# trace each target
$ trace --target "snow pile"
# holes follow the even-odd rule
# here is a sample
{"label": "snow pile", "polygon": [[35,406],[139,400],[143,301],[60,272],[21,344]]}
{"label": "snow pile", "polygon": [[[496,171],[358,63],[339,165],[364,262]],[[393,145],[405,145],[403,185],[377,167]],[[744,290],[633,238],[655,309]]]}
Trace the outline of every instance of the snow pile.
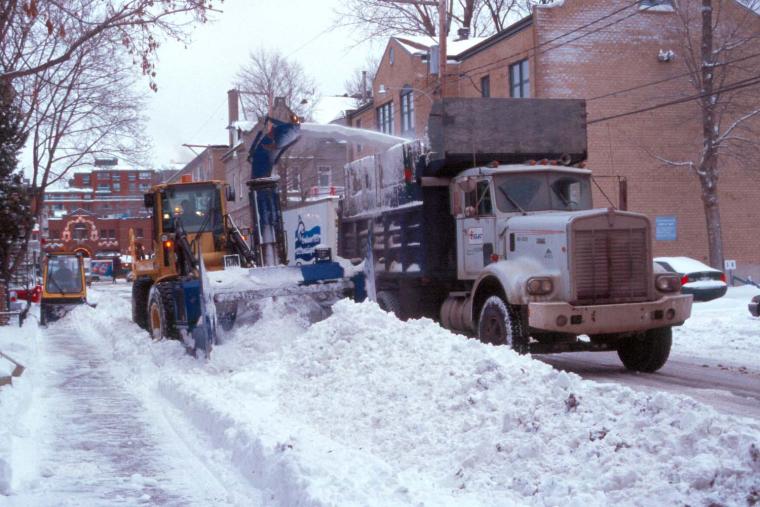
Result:
{"label": "snow pile", "polygon": [[272,504],[347,505],[463,505],[526,504],[531,505],[742,504],[757,498],[760,490],[760,425],[723,416],[687,397],[633,392],[628,388],[586,381],[503,348],[489,346],[451,333],[428,320],[401,322],[371,303],[338,302],[331,318],[310,327],[287,308],[272,304],[258,323],[237,328],[206,363],[184,356],[179,343],[153,343],[129,321],[124,301],[111,296],[105,311],[94,312],[94,325],[100,342],[111,339],[124,382],[136,389],[149,389],[150,383],[207,434],[217,449],[224,449],[243,476],[265,491]]}
{"label": "snow pile", "polygon": [[698,302],[694,303],[691,316],[682,327],[674,328],[673,352],[682,355],[687,355],[734,365],[738,364],[760,372],[760,319],[753,317],[748,310],[748,304],[754,296],[760,294],[760,289],[750,286],[742,287],[729,287],[726,295],[713,301],[702,303]]}
{"label": "snow pile", "polygon": [[[17,456],[14,450],[21,439],[30,437],[22,418],[29,408],[33,395],[36,373],[34,369],[39,331],[35,317],[31,314],[20,329],[14,321],[9,326],[0,326],[0,350],[26,367],[25,372],[19,377],[13,377],[12,384],[0,386],[0,495],[10,494],[12,488],[13,472]],[[0,357],[0,376],[10,375],[14,368],[11,363]]]}

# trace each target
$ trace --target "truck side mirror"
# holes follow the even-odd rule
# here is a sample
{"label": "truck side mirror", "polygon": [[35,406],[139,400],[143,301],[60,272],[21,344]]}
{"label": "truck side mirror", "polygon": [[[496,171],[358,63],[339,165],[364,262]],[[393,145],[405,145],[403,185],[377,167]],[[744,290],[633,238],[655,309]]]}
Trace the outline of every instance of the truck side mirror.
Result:
{"label": "truck side mirror", "polygon": [[155,203],[155,198],[154,194],[150,193],[146,193],[148,194],[144,194],[144,206],[147,208],[153,208]]}
{"label": "truck side mirror", "polygon": [[232,202],[236,200],[235,189],[231,186],[226,184],[225,189],[225,197],[228,202]]}

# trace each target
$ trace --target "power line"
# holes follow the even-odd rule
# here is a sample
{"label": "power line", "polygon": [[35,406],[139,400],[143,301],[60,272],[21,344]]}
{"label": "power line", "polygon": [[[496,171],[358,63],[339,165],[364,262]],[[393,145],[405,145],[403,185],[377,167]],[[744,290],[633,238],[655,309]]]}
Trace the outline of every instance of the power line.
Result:
{"label": "power line", "polygon": [[[601,99],[623,93],[625,93],[652,86],[677,79],[689,76],[694,73],[688,71],[683,73],[659,80],[645,83],[632,87],[611,92],[601,95],[585,99],[587,102]],[[736,63],[760,56],[760,52],[739,58],[721,63],[717,63],[712,67],[720,67]]]}
{"label": "power line", "polygon": [[647,112],[658,109],[696,100],[702,98],[736,90],[760,84],[760,74],[731,84],[708,93],[702,93],[681,98],[647,107],[613,115],[588,121],[586,125],[590,125],[636,114]]}

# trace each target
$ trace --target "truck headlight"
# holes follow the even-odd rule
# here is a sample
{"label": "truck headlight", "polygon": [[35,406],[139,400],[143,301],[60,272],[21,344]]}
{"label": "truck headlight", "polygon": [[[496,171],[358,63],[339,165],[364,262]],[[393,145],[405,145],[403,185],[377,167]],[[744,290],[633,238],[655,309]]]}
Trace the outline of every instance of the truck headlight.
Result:
{"label": "truck headlight", "polygon": [[677,275],[669,274],[661,274],[656,276],[655,281],[655,286],[658,291],[663,292],[676,292],[680,291],[681,287],[681,283],[679,278]]}
{"label": "truck headlight", "polygon": [[553,283],[550,278],[540,277],[535,277],[529,279],[526,286],[528,293],[532,295],[543,295],[551,293],[553,289]]}

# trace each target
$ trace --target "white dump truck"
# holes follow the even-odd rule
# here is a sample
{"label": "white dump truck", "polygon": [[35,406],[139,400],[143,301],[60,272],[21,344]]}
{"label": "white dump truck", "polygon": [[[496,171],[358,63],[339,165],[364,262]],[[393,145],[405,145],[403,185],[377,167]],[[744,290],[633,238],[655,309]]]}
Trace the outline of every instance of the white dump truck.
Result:
{"label": "white dump truck", "polygon": [[626,369],[653,372],[665,365],[671,348],[671,327],[680,325],[690,316],[692,296],[681,294],[678,276],[659,271],[653,262],[651,222],[645,215],[610,208],[593,208],[591,171],[583,167],[587,156],[585,102],[574,100],[506,99],[445,99],[434,104],[428,125],[429,147],[413,141],[347,165],[347,195],[340,214],[339,254],[344,258],[369,261],[373,267],[378,304],[402,318],[427,316],[438,320],[444,327],[523,352],[539,353],[616,350]]}

